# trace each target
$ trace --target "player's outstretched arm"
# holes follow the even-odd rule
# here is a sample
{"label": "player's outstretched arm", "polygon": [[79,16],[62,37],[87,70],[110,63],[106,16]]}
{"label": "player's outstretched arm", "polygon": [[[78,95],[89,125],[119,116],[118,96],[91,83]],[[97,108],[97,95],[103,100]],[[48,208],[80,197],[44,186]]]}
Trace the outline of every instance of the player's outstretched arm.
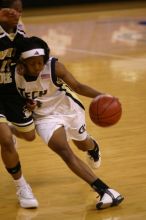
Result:
{"label": "player's outstretched arm", "polygon": [[67,70],[68,69],[64,66],[65,65],[59,62],[56,62],[55,71],[56,71],[56,75],[60,78],[75,92],[79,94],[84,96],[93,98],[99,95],[104,94],[100,92],[91,87],[90,87],[85,84],[81,83],[77,80],[76,79],[72,74],[71,72]]}

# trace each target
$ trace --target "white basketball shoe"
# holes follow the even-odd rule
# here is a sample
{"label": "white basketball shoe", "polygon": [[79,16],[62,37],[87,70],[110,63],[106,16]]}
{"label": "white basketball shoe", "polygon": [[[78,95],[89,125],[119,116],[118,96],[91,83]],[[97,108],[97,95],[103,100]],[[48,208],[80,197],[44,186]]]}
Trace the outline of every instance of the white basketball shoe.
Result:
{"label": "white basketball shoe", "polygon": [[31,187],[27,184],[26,184],[22,187],[18,187],[17,190],[16,194],[18,198],[20,205],[23,208],[37,208],[39,204],[38,203],[37,199],[34,196],[32,192],[32,191]]}
{"label": "white basketball shoe", "polygon": [[118,193],[118,192],[113,189],[107,189],[104,194],[100,199],[100,201],[96,204],[96,208],[99,209],[103,209],[119,205],[124,199],[124,197]]}

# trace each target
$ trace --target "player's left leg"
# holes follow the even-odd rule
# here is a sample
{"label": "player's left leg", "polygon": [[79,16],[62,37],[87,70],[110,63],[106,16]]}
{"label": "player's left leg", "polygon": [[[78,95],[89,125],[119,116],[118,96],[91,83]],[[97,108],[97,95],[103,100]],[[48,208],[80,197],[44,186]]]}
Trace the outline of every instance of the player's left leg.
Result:
{"label": "player's left leg", "polygon": [[[37,208],[38,206],[38,202],[34,195],[33,194],[32,190],[30,186],[26,181],[22,175],[19,179],[15,180],[16,188],[17,188],[17,192],[16,193],[21,207],[24,208]],[[8,126],[12,128],[11,129],[12,133],[16,135],[18,137],[24,139],[28,141],[30,141],[34,140],[35,136],[35,131],[34,126],[35,125],[31,124],[31,119],[30,121],[30,125],[29,123],[26,125],[24,122],[25,125],[25,130],[23,125],[21,126],[21,130],[19,126],[12,126],[14,125]],[[13,141],[14,143],[14,138]],[[15,146],[16,148],[16,143]]]}
{"label": "player's left leg", "polygon": [[[35,132],[33,120],[30,111],[29,113],[25,107],[24,99],[23,101],[21,98],[19,99],[20,96],[16,98],[15,96],[10,96],[5,99],[5,103],[6,113],[5,121],[6,122],[1,125],[1,129],[4,133],[4,125],[5,127],[5,134],[2,135],[2,131],[0,135],[5,136],[9,134],[9,139],[5,137],[6,141],[4,143],[4,138],[1,138],[3,142],[1,142],[2,153],[2,157],[7,170],[12,176],[13,177],[17,192],[16,193],[21,207],[26,208],[34,208],[38,207],[38,202],[34,195],[33,194],[31,188],[25,179],[22,174],[21,168],[21,164],[19,160],[19,156],[15,147],[14,146],[14,142],[12,136],[14,134],[19,137],[31,141],[35,138]],[[14,126],[9,125],[8,121],[10,121]],[[12,155],[14,155],[12,159],[11,160]]]}

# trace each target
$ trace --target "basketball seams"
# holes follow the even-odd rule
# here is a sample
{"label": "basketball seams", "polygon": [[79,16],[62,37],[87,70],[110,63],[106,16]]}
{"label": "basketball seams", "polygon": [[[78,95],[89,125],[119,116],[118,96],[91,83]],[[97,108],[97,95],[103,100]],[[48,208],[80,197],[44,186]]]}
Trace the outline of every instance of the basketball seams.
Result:
{"label": "basketball seams", "polygon": [[121,116],[121,112],[119,112],[117,113],[111,117],[104,118],[100,118],[99,120],[99,124],[102,125],[103,124],[107,124],[107,126],[115,124],[120,118]]}
{"label": "basketball seams", "polygon": [[115,97],[113,97],[112,102],[108,105],[104,111],[102,111],[102,114],[101,116],[99,114],[99,118],[102,119],[107,119],[108,118],[109,119],[117,115],[122,113],[122,110],[120,105],[119,111],[114,112],[114,113],[109,116],[110,115],[104,116],[102,118],[102,115],[104,115],[105,111],[106,113],[106,109],[107,111],[110,106],[110,104],[111,106],[113,102],[117,100]]}
{"label": "basketball seams", "polygon": [[[100,116],[101,115],[105,113],[103,112],[107,112],[106,111],[115,99],[115,97],[110,97],[112,98],[110,102],[108,102],[102,112],[100,112],[98,111],[100,108],[101,103],[102,99],[99,98],[98,102],[97,103],[97,110],[99,118]],[[106,97],[105,98],[106,100]],[[105,103],[104,104],[105,106]]]}
{"label": "basketball seams", "polygon": [[98,117],[99,120],[102,119],[100,120],[109,119],[119,115],[120,113],[121,115],[121,111],[119,111],[109,116],[108,115],[103,117]]}
{"label": "basketball seams", "polygon": [[122,108],[121,104],[117,98],[113,96],[105,95],[100,95],[102,96],[95,97],[90,104],[89,110],[89,114],[91,119],[95,124],[100,126],[103,127],[107,127],[113,125],[118,122],[121,117],[122,113]]}

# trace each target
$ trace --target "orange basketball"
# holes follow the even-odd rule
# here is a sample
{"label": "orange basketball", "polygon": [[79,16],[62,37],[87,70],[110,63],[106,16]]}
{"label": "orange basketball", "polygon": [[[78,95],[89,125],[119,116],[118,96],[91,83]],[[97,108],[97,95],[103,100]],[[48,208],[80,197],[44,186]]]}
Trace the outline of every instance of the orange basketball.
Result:
{"label": "orange basketball", "polygon": [[89,108],[89,114],[91,119],[95,124],[100,126],[102,127],[106,127],[111,126],[115,124],[120,120],[122,113],[122,107],[120,102],[119,99],[113,96],[109,95],[102,95],[95,97],[91,102]]}

